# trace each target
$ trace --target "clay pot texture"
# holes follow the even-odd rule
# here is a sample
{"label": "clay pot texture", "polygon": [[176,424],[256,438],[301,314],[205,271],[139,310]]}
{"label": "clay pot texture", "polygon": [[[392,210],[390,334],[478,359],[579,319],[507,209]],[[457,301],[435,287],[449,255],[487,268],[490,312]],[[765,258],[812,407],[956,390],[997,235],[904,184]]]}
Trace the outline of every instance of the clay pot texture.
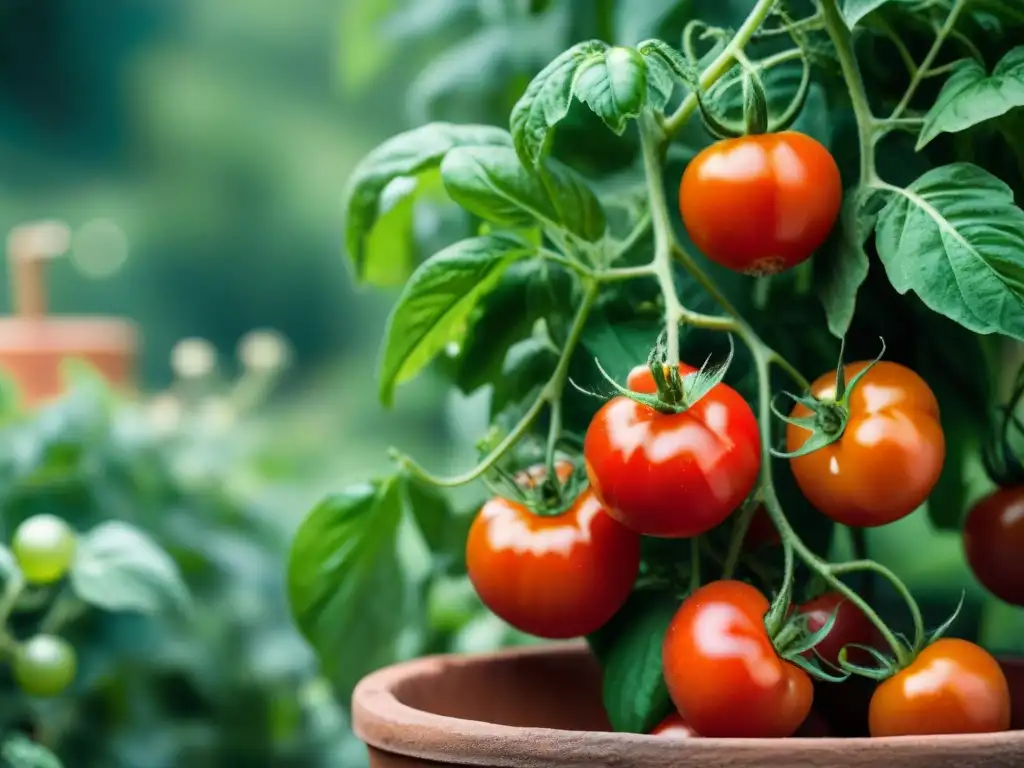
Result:
{"label": "clay pot texture", "polygon": [[[439,766],[534,768],[563,766],[661,768],[894,768],[1006,768],[1024,766],[1024,730],[976,735],[882,738],[795,738],[775,740],[673,739],[611,732],[602,708],[599,667],[585,646],[574,643],[518,649],[483,655],[429,657],[389,667],[367,676],[356,688],[353,698],[353,725],[356,735],[368,745],[371,768],[429,768]],[[1014,703],[1013,728],[1024,728],[1024,660],[1004,661]]]}

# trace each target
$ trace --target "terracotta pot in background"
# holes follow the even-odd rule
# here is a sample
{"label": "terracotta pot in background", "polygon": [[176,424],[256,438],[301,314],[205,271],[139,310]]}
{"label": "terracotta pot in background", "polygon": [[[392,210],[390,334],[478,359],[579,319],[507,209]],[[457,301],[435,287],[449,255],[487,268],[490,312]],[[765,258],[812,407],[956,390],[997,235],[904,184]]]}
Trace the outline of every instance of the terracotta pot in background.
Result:
{"label": "terracotta pot in background", "polygon": [[44,268],[48,260],[63,253],[69,245],[69,234],[65,226],[56,222],[38,222],[14,228],[8,238],[8,263],[15,316],[0,319],[0,371],[11,377],[20,389],[23,404],[30,407],[44,403],[63,394],[66,386],[62,370],[64,362],[77,359],[89,364],[114,387],[126,390],[133,388],[138,336],[135,326],[124,318],[47,316]]}
{"label": "terracotta pot in background", "polygon": [[[661,768],[856,768],[905,766],[909,768],[1007,768],[1024,765],[1024,731],[977,735],[872,739],[798,738],[776,740],[672,739],[611,732],[601,704],[599,667],[585,646],[572,644],[527,648],[482,655],[429,657],[386,668],[368,676],[357,687],[353,697],[353,727],[358,737],[368,744],[372,768],[402,768],[448,766],[532,768],[563,766]],[[1014,729],[1024,727],[1024,660],[1004,662],[1015,703]]]}

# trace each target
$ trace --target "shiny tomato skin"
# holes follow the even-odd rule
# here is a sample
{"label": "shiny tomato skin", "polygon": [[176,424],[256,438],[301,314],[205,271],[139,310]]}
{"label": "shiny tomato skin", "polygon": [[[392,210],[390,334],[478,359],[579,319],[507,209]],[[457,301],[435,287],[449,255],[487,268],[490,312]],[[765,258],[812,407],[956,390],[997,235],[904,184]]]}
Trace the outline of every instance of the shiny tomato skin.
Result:
{"label": "shiny tomato skin", "polygon": [[[655,537],[684,538],[700,535],[724,521],[754,489],[761,466],[760,436],[757,421],[750,407],[736,391],[724,383],[718,385],[682,414],[663,414],[621,395],[606,402],[590,422],[583,447],[589,484],[612,516],[637,533]],[[645,366],[632,371],[626,383],[635,392],[654,393],[653,377]],[[684,375],[697,369],[681,363],[678,370]]]}
{"label": "shiny tomato skin", "polygon": [[968,513],[963,530],[963,541],[967,560],[974,574],[987,590],[1000,599],[1013,605],[1024,606],[1024,486],[1012,486],[999,489],[977,503]]}
{"label": "shiny tomato skin", "polygon": [[770,603],[757,589],[743,582],[724,580],[701,586],[685,600],[671,622],[664,641],[662,654],[665,678],[671,698],[684,719],[703,737],[781,738],[793,735],[809,716],[813,699],[813,688],[809,675],[794,664],[779,658],[762,621]]}
{"label": "shiny tomato skin", "polygon": [[[939,417],[938,402],[926,382],[908,368],[893,362],[880,361],[863,377],[849,395],[849,420],[839,440],[814,452],[790,460],[790,465],[801,491],[814,507],[836,522],[855,527],[874,527],[891,523],[913,512],[927,499],[940,476],[945,456],[945,440]],[[833,397],[835,389],[835,373],[827,373],[812,384],[811,392],[819,398]],[[801,448],[812,433],[790,423],[787,427],[787,450],[791,452]],[[869,363],[859,362],[845,365],[846,382],[850,380]],[[798,403],[790,415],[794,417],[810,416],[810,410]]]}
{"label": "shiny tomato skin", "polygon": [[869,730],[872,737],[912,735],[966,734],[1006,731],[1010,726],[1010,696],[1006,678],[998,663],[989,653],[973,643],[961,639],[943,638],[926,647],[910,665],[879,685],[872,696],[869,708]]}
{"label": "shiny tomato skin", "polygon": [[[829,633],[814,647],[818,655],[832,665],[838,666],[840,652],[845,645],[854,644],[874,647],[878,644],[879,635],[875,627],[863,612],[837,592],[828,592],[797,607],[798,612],[806,616],[808,630],[813,633],[824,627],[832,614],[836,611],[836,619]],[[872,664],[871,656],[865,651],[852,648],[847,651],[847,657],[849,661],[867,666]]]}
{"label": "shiny tomato skin", "polygon": [[701,151],[687,166],[680,185],[680,210],[687,230],[695,245],[712,261],[738,272],[754,275],[774,274],[805,261],[825,241],[839,214],[842,201],[842,184],[837,164],[827,149],[808,135],[790,131],[723,140]]}
{"label": "shiny tomato skin", "polygon": [[609,620],[628,598],[638,573],[640,558],[640,538],[608,515],[596,497],[589,490],[582,493],[568,510],[557,516],[538,516],[521,504],[496,496],[485,504],[472,524],[467,541],[467,572],[482,602],[500,618],[523,632],[549,639],[567,639],[592,633]]}
{"label": "shiny tomato skin", "polygon": [[676,712],[669,715],[650,732],[650,735],[678,738],[690,738],[699,737],[695,730],[691,727],[679,713]]}

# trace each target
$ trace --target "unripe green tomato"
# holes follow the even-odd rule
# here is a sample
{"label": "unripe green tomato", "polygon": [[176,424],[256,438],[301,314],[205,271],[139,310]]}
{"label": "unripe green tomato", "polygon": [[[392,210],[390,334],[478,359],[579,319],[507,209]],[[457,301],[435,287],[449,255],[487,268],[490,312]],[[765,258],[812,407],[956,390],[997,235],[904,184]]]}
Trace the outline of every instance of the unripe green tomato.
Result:
{"label": "unripe green tomato", "polygon": [[40,514],[26,519],[15,531],[12,543],[12,550],[25,579],[31,584],[49,584],[60,580],[71,566],[75,552],[76,541],[74,531],[59,517],[49,514]]}
{"label": "unripe green tomato", "polygon": [[19,647],[15,655],[13,670],[15,679],[24,693],[36,697],[51,697],[60,694],[74,681],[77,669],[76,656],[73,647],[62,638],[51,635],[36,635],[28,640]]}

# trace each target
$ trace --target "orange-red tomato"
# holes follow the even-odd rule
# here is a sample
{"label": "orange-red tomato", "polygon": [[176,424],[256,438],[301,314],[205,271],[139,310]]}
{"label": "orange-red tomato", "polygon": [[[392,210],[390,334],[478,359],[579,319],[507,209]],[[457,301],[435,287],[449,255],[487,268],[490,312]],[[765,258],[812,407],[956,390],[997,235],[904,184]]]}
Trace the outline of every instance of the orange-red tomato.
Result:
{"label": "orange-red tomato", "polygon": [[1024,485],[999,489],[976,504],[968,514],[964,525],[963,540],[967,559],[976,577],[992,594],[1013,605],[1024,606]]}
{"label": "orange-red tomato", "polygon": [[[589,425],[583,448],[591,487],[605,505],[611,515],[636,532],[650,536],[680,538],[696,536],[720,524],[754,490],[761,464],[760,437],[757,421],[748,403],[730,386],[720,383],[683,413],[664,414],[624,396],[616,396],[603,405]],[[631,373],[626,383],[634,391],[653,394],[656,385],[648,368],[640,366]],[[697,369],[680,363],[680,373],[685,375]]]}
{"label": "orange-red tomato", "polygon": [[879,685],[872,697],[869,708],[869,731],[873,737],[891,736],[981,733],[1009,730],[1010,725],[1010,697],[1007,681],[998,663],[989,653],[973,643],[959,639],[943,638],[926,647],[910,665]]}
{"label": "orange-red tomato", "polygon": [[523,632],[550,639],[563,639],[585,635],[598,629],[612,617],[628,598],[638,573],[640,558],[640,538],[608,515],[592,492],[584,491],[566,512],[555,516],[538,516],[521,504],[497,496],[485,504],[470,528],[466,553],[468,575],[482,601],[495,614]]}
{"label": "orange-red tomato", "polygon": [[[800,489],[813,506],[835,521],[849,526],[868,527],[884,525],[900,519],[917,509],[928,497],[941,475],[945,454],[945,444],[936,398],[924,380],[910,369],[892,362],[883,361],[876,364],[857,384],[849,395],[849,420],[840,440],[806,455],[791,459],[791,467]],[[835,373],[827,373],[814,382],[810,391],[820,399],[835,396]],[[812,432],[791,424],[787,428],[787,451],[794,451],[803,446]],[[869,363],[857,362],[845,366],[845,375],[848,382]],[[797,404],[792,411],[793,418],[812,415],[805,406]]]}
{"label": "orange-red tomato", "polygon": [[746,583],[726,580],[713,582],[697,589],[683,603],[671,622],[664,641],[662,654],[665,680],[671,697],[682,717],[703,737],[787,737],[793,735],[810,714],[813,697],[813,686],[807,672],[778,656],[762,620],[770,605],[762,593]]}
{"label": "orange-red tomato", "polygon": [[[816,654],[834,666],[838,666],[840,652],[846,645],[855,644],[872,647],[876,646],[879,640],[878,631],[863,612],[837,592],[828,592],[797,607],[797,611],[807,617],[807,629],[813,633],[825,626],[831,616],[835,612],[835,621],[828,634],[815,647]],[[852,648],[847,650],[847,659],[854,663],[868,666],[872,664],[872,658],[867,652],[860,649]]]}
{"label": "orange-red tomato", "polygon": [[696,732],[683,718],[678,712],[669,715],[658,725],[651,731],[650,735],[680,738],[691,738],[699,736]]}
{"label": "orange-red tomato", "polygon": [[701,151],[686,167],[680,186],[680,208],[685,227],[696,246],[712,261],[744,274],[761,275],[777,273],[805,261],[825,241],[841,210],[842,186],[839,170],[830,152],[813,138],[797,132],[787,131],[721,141]]}

